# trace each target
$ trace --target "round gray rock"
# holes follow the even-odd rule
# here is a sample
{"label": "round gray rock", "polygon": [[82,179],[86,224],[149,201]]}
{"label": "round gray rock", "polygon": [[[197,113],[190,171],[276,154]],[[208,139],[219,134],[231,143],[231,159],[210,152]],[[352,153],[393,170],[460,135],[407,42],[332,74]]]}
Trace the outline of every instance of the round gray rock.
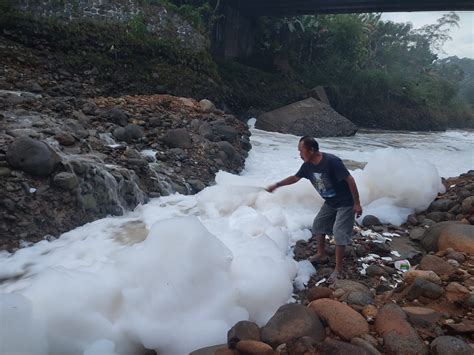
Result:
{"label": "round gray rock", "polygon": [[175,148],[191,148],[192,144],[191,137],[187,130],[183,128],[177,129],[171,129],[164,135],[162,139],[164,143],[170,147]]}
{"label": "round gray rock", "polygon": [[275,314],[262,329],[261,337],[262,341],[274,347],[286,342],[291,341],[304,336],[309,336],[318,341],[323,341],[326,335],[325,330],[320,320],[312,310],[300,304],[287,304],[279,308]]}
{"label": "round gray rock", "polygon": [[379,219],[375,216],[371,215],[367,215],[363,218],[362,225],[366,227],[370,227],[376,225],[381,225],[381,223]]}
{"label": "round gray rock", "polygon": [[27,137],[20,137],[13,142],[8,148],[7,155],[7,160],[12,167],[19,169],[36,176],[47,176],[52,173],[61,160],[58,154],[51,149],[46,143]]}
{"label": "round gray rock", "polygon": [[433,340],[430,346],[431,353],[434,355],[443,355],[447,354],[458,355],[466,355],[474,353],[472,348],[466,343],[460,339],[452,336],[440,336]]}

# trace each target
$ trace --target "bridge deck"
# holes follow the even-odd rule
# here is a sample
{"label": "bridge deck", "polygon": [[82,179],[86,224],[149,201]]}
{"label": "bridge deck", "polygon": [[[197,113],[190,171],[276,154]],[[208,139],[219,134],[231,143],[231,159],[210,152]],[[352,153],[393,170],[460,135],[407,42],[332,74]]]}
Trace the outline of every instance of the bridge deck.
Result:
{"label": "bridge deck", "polygon": [[241,0],[236,2],[243,13],[250,15],[292,15],[322,13],[387,12],[429,11],[435,11],[474,10],[474,0]]}

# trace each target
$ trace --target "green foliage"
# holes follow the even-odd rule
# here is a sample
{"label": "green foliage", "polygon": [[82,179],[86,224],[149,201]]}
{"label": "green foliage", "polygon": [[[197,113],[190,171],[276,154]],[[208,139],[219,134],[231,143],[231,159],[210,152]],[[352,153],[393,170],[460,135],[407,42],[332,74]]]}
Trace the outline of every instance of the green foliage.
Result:
{"label": "green foliage", "polygon": [[11,1],[9,0],[0,0],[0,13],[5,13],[9,11],[10,11],[11,7]]}

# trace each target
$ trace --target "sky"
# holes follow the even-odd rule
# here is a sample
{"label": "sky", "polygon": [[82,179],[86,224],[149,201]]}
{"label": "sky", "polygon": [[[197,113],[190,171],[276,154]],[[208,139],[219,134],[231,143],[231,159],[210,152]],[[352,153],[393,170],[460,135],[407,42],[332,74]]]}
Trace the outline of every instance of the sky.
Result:
{"label": "sky", "polygon": [[[439,57],[442,58],[455,55],[461,58],[463,57],[474,58],[474,11],[456,11],[460,18],[459,24],[459,28],[453,27],[450,33],[452,40],[445,43],[443,47],[444,53],[438,53]],[[435,23],[444,14],[449,12],[447,11],[440,12],[408,12],[386,13],[383,14],[382,19],[397,22],[411,22],[415,28],[419,28],[425,25]]]}

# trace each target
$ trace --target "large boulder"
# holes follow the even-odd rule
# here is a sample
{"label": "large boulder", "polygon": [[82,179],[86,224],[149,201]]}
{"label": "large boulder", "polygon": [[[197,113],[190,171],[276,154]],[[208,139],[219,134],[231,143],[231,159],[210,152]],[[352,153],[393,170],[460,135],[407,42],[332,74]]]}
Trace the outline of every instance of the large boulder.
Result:
{"label": "large boulder", "polygon": [[256,128],[266,130],[292,134],[301,136],[306,135],[310,135],[316,137],[341,136],[349,136],[354,135],[357,131],[357,127],[350,121],[338,113],[328,105],[313,98],[310,98],[285,106],[270,112],[265,113],[259,116],[256,123]]}
{"label": "large boulder", "polygon": [[438,242],[441,231],[448,226],[453,224],[457,224],[459,222],[449,221],[437,223],[430,227],[426,230],[421,238],[421,243],[423,247],[426,251],[434,251],[434,252],[438,251]]}
{"label": "large boulder", "polygon": [[46,143],[27,137],[20,137],[13,142],[8,148],[7,155],[7,160],[12,167],[22,170],[32,175],[39,176],[47,176],[51,174],[61,159],[58,154],[51,149]]}

